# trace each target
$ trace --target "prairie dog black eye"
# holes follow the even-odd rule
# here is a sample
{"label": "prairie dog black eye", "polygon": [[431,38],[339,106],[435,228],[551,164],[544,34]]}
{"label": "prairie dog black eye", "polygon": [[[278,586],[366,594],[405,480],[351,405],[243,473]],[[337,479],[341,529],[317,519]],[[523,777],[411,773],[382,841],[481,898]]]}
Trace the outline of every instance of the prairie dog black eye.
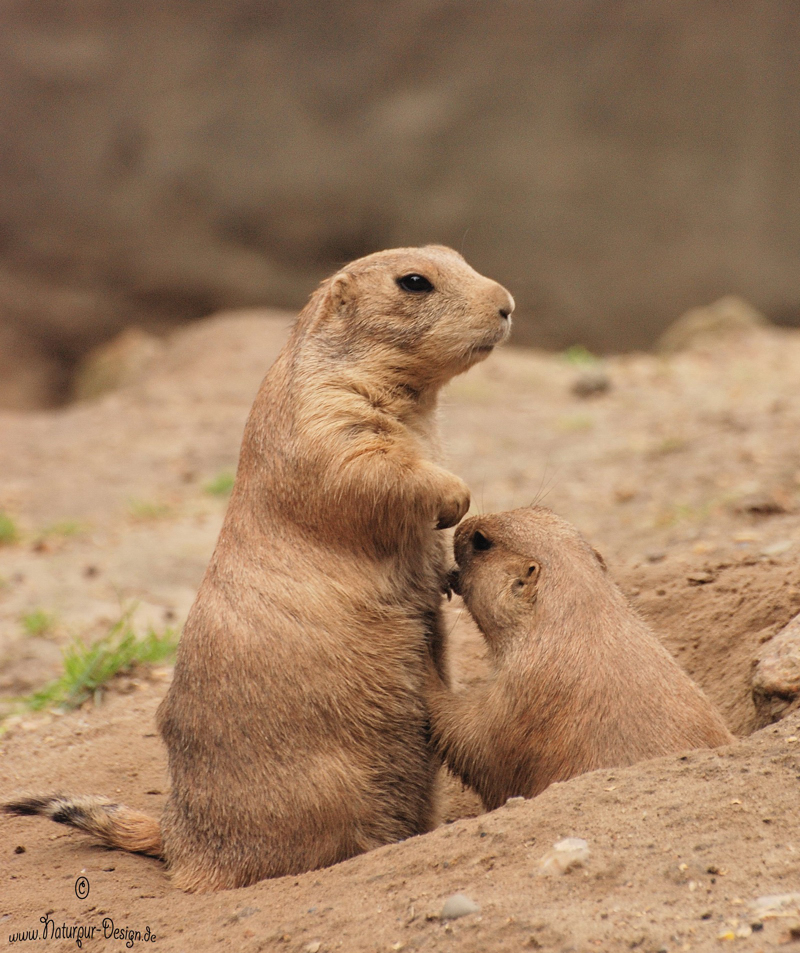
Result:
{"label": "prairie dog black eye", "polygon": [[489,538],[479,531],[475,531],[471,539],[471,542],[474,550],[479,551],[485,551],[490,549],[493,544]]}
{"label": "prairie dog black eye", "polygon": [[414,293],[423,293],[433,291],[434,289],[432,284],[428,279],[421,275],[414,273],[397,278],[397,283],[403,290]]}

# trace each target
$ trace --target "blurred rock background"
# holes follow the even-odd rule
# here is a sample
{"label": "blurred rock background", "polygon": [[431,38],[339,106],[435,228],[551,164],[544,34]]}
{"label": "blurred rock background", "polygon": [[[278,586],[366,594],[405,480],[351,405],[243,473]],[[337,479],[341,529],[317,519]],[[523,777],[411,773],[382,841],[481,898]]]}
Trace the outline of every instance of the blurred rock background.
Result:
{"label": "blurred rock background", "polygon": [[794,0],[394,0],[392,4],[311,0],[0,0],[0,407],[31,408],[60,404],[74,395],[75,370],[88,352],[132,326],[157,333],[222,308],[264,305],[298,309],[318,280],[342,262],[383,247],[441,241],[460,249],[475,267],[508,285],[518,301],[517,342],[559,348],[578,343],[598,352],[648,347],[668,324],[687,309],[734,293],[780,324],[800,324],[800,69],[800,20]]}

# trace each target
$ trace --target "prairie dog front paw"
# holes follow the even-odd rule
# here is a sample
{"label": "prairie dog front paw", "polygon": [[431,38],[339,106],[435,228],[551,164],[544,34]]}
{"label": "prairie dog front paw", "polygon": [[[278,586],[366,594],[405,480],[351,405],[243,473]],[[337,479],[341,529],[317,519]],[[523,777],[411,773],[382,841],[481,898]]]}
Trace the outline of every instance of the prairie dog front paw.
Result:
{"label": "prairie dog front paw", "polygon": [[450,474],[450,480],[439,502],[436,529],[444,529],[457,525],[466,514],[470,505],[470,489],[460,478]]}

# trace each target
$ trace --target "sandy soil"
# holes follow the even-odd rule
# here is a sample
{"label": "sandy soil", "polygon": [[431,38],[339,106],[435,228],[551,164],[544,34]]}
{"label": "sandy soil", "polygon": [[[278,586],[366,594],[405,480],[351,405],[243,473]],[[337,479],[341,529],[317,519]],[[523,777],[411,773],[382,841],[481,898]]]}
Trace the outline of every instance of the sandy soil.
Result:
{"label": "sandy soil", "polygon": [[[800,892],[800,718],[791,702],[757,710],[750,687],[756,655],[800,610],[800,334],[769,329],[703,343],[672,357],[632,355],[585,367],[553,354],[505,350],[453,383],[442,406],[442,424],[449,465],[471,484],[475,511],[496,511],[540,499],[577,524],[606,557],[612,574],[678,659],[720,707],[740,742],[732,748],[665,758],[623,770],[601,771],[552,787],[533,802],[514,801],[487,816],[453,780],[443,782],[444,825],[429,835],[385,848],[330,869],[211,896],[186,896],[172,888],[160,862],[97,848],[85,837],[36,820],[0,821],[0,939],[39,928],[25,949],[73,949],[75,939],[41,939],[41,920],[96,928],[84,949],[123,950],[128,936],[104,938],[102,920],[141,933],[131,948],[313,951],[466,950],[717,950],[770,950],[800,934],[800,895],[776,914],[750,906],[759,896]],[[219,316],[177,334],[132,383],[96,401],[36,415],[0,414],[0,504],[22,528],[20,542],[0,548],[0,704],[58,673],[61,648],[75,632],[94,638],[133,603],[137,628],[181,624],[218,533],[226,501],[208,492],[209,482],[235,465],[241,429],[257,384],[285,338],[286,314],[241,313]],[[67,714],[14,717],[1,741],[0,792],[4,798],[23,791],[104,793],[157,813],[169,784],[153,716],[171,673],[167,667],[119,680],[101,704]],[[450,608],[456,680],[469,685],[486,671],[482,642],[455,600]],[[583,867],[559,876],[541,876],[538,862],[558,839],[569,836],[586,838],[591,852]],[[445,898],[460,891],[480,905],[480,912],[449,922],[437,917]],[[580,397],[573,387],[601,374],[609,386],[593,397]],[[36,636],[25,630],[25,616],[37,609],[47,613],[50,623]],[[89,895],[79,900],[75,887],[81,875],[90,883]]]}

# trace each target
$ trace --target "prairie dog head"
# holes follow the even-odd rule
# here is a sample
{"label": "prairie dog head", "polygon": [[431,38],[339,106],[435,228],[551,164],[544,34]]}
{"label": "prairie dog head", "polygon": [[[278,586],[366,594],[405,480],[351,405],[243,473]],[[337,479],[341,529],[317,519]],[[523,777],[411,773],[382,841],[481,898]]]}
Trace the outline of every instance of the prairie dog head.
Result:
{"label": "prairie dog head", "polygon": [[454,550],[458,568],[453,588],[460,593],[491,648],[499,652],[515,634],[527,634],[542,618],[566,620],[587,609],[600,588],[605,593],[615,589],[608,578],[603,558],[580,534],[575,527],[543,507],[527,507],[503,513],[472,517],[461,523],[454,537]]}
{"label": "prairie dog head", "polygon": [[472,269],[458,253],[441,245],[382,251],[350,263],[322,284],[315,297],[315,304],[303,316],[329,359],[399,372],[409,377],[408,383],[422,387],[440,385],[486,357],[494,347],[508,338],[514,301],[506,289]]}

